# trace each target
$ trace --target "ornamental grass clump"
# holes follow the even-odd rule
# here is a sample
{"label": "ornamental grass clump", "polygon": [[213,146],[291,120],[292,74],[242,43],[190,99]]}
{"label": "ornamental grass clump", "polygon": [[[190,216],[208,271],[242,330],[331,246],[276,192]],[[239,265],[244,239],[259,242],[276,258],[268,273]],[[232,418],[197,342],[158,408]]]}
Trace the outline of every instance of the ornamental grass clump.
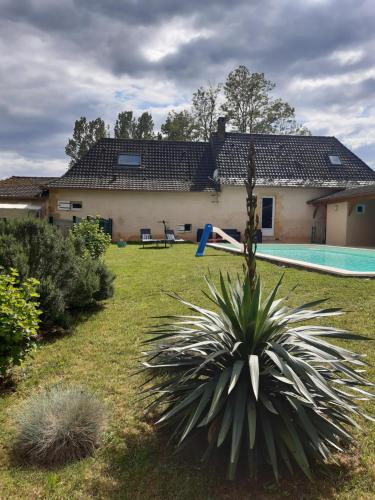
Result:
{"label": "ornamental grass clump", "polygon": [[105,413],[102,403],[93,395],[78,387],[55,387],[27,400],[19,412],[17,419],[17,434],[13,449],[18,460],[34,465],[55,466],[61,465],[90,456],[98,445],[103,429],[105,418]]}
{"label": "ornamental grass clump", "polygon": [[215,307],[213,311],[190,303],[176,295],[172,295],[193,312],[189,315],[173,317],[151,331],[152,338],[146,341],[147,350],[143,364],[153,385],[147,387],[145,394],[152,398],[148,408],[159,411],[158,424],[168,425],[179,446],[198,431],[204,431],[207,437],[206,459],[218,447],[228,452],[229,478],[234,478],[239,461],[247,461],[250,476],[254,478],[261,467],[270,465],[278,482],[281,467],[293,472],[296,464],[311,480],[311,466],[317,462],[326,462],[333,453],[342,450],[351,437],[350,428],[358,427],[357,416],[365,416],[360,402],[374,396],[363,387],[373,386],[362,376],[366,364],[362,356],[330,342],[334,339],[353,340],[365,338],[335,327],[303,325],[307,321],[335,316],[342,313],[337,308],[318,308],[325,300],[318,300],[293,308],[288,306],[285,298],[277,298],[281,279],[268,297],[263,297],[261,279],[256,273],[255,251],[256,215],[254,147],[250,148],[248,178],[246,182],[248,222],[246,229],[246,270],[234,279],[220,274],[218,287],[208,280],[209,296]]}

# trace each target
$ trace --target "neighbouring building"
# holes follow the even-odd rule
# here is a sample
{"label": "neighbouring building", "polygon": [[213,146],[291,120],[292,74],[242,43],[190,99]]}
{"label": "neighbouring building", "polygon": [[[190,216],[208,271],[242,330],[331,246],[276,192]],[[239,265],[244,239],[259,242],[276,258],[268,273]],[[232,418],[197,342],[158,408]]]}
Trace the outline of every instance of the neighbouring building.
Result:
{"label": "neighbouring building", "polygon": [[47,207],[48,191],[47,184],[56,179],[53,177],[27,177],[14,176],[0,181],[0,218],[6,219],[24,216],[28,216],[43,217],[47,215]]}
{"label": "neighbouring building", "polygon": [[310,201],[317,211],[321,208],[327,212],[327,217],[326,240],[328,244],[343,246],[356,246],[375,247],[375,184],[365,186],[350,188]]}
{"label": "neighbouring building", "polygon": [[[155,238],[163,235],[163,220],[182,237],[188,240],[196,240],[198,230],[208,223],[227,229],[236,229],[243,233],[245,221],[245,193],[244,182],[250,140],[254,142],[256,151],[257,175],[256,191],[261,229],[265,240],[285,242],[326,242],[326,235],[328,243],[356,244],[346,237],[332,236],[331,226],[336,227],[336,222],[331,220],[331,208],[339,205],[329,202],[329,196],[339,191],[375,184],[375,172],[334,137],[247,134],[226,132],[224,119],[219,119],[218,129],[209,142],[183,142],[177,141],[102,139],[78,162],[61,177],[49,183],[48,215],[58,222],[70,221],[74,218],[99,215],[113,221],[113,239],[137,240],[141,228],[150,228]],[[348,228],[358,213],[356,209],[348,212],[346,224]],[[372,213],[369,207],[366,217]],[[322,201],[309,203],[317,199]]]}

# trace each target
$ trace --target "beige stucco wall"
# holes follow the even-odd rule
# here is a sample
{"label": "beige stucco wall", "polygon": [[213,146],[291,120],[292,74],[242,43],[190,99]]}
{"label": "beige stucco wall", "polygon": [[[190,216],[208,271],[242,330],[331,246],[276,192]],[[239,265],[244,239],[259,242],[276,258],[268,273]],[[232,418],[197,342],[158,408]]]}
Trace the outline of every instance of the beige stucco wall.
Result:
{"label": "beige stucco wall", "polygon": [[352,207],[349,202],[332,203],[327,206],[327,244],[345,246],[366,246],[371,247],[375,246],[375,200],[369,200],[362,203],[365,207],[365,214],[356,214],[356,203]]}
{"label": "beige stucco wall", "polygon": [[330,245],[337,245],[344,246],[346,245],[347,231],[347,221],[348,205],[346,201],[341,203],[327,205],[327,214],[326,237],[326,243]]}
{"label": "beige stucco wall", "polygon": [[364,246],[375,247],[375,200],[369,200],[362,203],[365,207],[365,212],[361,214],[356,213],[355,205],[348,217],[347,226],[347,246]]}
{"label": "beige stucco wall", "polygon": [[35,218],[35,211],[32,211],[20,209],[1,209],[0,207],[0,218],[12,219],[17,218],[30,216],[34,216]]}
{"label": "beige stucco wall", "polygon": [[[237,228],[243,234],[246,214],[245,209],[246,192],[244,187],[224,186],[220,193],[141,192],[92,190],[64,190],[50,189],[49,214],[58,219],[70,219],[74,216],[82,217],[98,215],[113,219],[113,239],[139,239],[139,228],[150,228],[154,237],[162,237],[164,227],[158,221],[167,220],[169,227],[175,230],[179,224],[192,224],[192,231],[181,235],[185,239],[196,240],[197,228],[202,228],[206,222],[224,228]],[[259,196],[275,196],[275,233],[274,238],[283,241],[308,242],[310,239],[314,208],[306,203],[309,200],[326,194],[328,190],[320,189],[294,188],[258,188],[255,193]],[[57,200],[64,201],[82,201],[82,209],[73,211],[57,211]]]}

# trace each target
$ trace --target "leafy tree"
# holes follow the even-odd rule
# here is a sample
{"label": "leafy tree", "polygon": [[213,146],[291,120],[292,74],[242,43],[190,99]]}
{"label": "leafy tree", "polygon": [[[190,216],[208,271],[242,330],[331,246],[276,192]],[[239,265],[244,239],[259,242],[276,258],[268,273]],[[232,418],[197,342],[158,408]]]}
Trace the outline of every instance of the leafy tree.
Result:
{"label": "leafy tree", "polygon": [[173,111],[169,112],[165,123],[161,125],[161,131],[164,135],[164,139],[171,140],[177,140],[186,141],[194,139],[194,120],[191,114],[188,111],[184,110],[180,112]]}
{"label": "leafy tree", "polygon": [[120,139],[150,139],[154,138],[154,124],[151,113],[144,112],[136,119],[133,115],[133,111],[125,111],[120,113],[119,112],[114,128],[114,137]]}
{"label": "leafy tree", "polygon": [[196,138],[207,142],[210,138],[212,133],[215,132],[216,128],[217,119],[219,115],[218,104],[218,99],[221,89],[221,84],[215,85],[210,84],[207,88],[201,87],[196,90],[193,94],[192,103],[192,114],[194,122]]}
{"label": "leafy tree", "polygon": [[294,117],[294,108],[280,99],[276,99],[270,109],[268,125],[266,129],[265,133],[286,135],[290,134],[297,135],[311,135],[311,132],[307,128],[296,121]]}
{"label": "leafy tree", "polygon": [[105,122],[99,117],[94,120],[88,121],[85,116],[75,121],[74,129],[72,138],[69,138],[65,150],[66,154],[71,157],[70,166],[82,158],[97,141],[107,136],[107,132]]}
{"label": "leafy tree", "polygon": [[301,127],[295,120],[295,112],[294,108],[284,101],[280,99],[273,99],[271,94],[276,84],[265,78],[264,73],[250,73],[247,67],[242,65],[229,73],[224,86],[224,92],[226,100],[221,109],[226,113],[231,124],[240,132],[259,133],[264,133],[268,134],[275,133],[285,134],[298,133],[308,134],[309,132],[305,127]]}
{"label": "leafy tree", "polygon": [[135,126],[134,134],[133,138],[138,139],[154,139],[154,134],[153,130],[154,128],[154,123],[151,114],[147,112],[143,112],[138,119]]}
{"label": "leafy tree", "polygon": [[114,137],[118,139],[125,139],[132,138],[134,134],[135,125],[135,120],[133,117],[133,111],[124,111],[119,113],[115,123],[114,130]]}

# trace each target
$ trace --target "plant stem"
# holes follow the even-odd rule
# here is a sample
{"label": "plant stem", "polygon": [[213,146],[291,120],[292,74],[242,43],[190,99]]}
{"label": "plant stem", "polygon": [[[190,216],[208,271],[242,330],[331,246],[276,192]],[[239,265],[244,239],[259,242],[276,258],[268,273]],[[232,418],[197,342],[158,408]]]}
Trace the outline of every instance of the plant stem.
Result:
{"label": "plant stem", "polygon": [[252,141],[250,145],[247,164],[247,177],[245,181],[245,185],[247,193],[246,205],[247,211],[247,219],[245,231],[245,243],[244,241],[245,258],[247,266],[247,271],[249,279],[251,293],[253,294],[256,284],[256,260],[255,256],[256,252],[256,234],[258,226],[258,217],[256,214],[257,198],[254,194],[256,179],[255,147]]}

